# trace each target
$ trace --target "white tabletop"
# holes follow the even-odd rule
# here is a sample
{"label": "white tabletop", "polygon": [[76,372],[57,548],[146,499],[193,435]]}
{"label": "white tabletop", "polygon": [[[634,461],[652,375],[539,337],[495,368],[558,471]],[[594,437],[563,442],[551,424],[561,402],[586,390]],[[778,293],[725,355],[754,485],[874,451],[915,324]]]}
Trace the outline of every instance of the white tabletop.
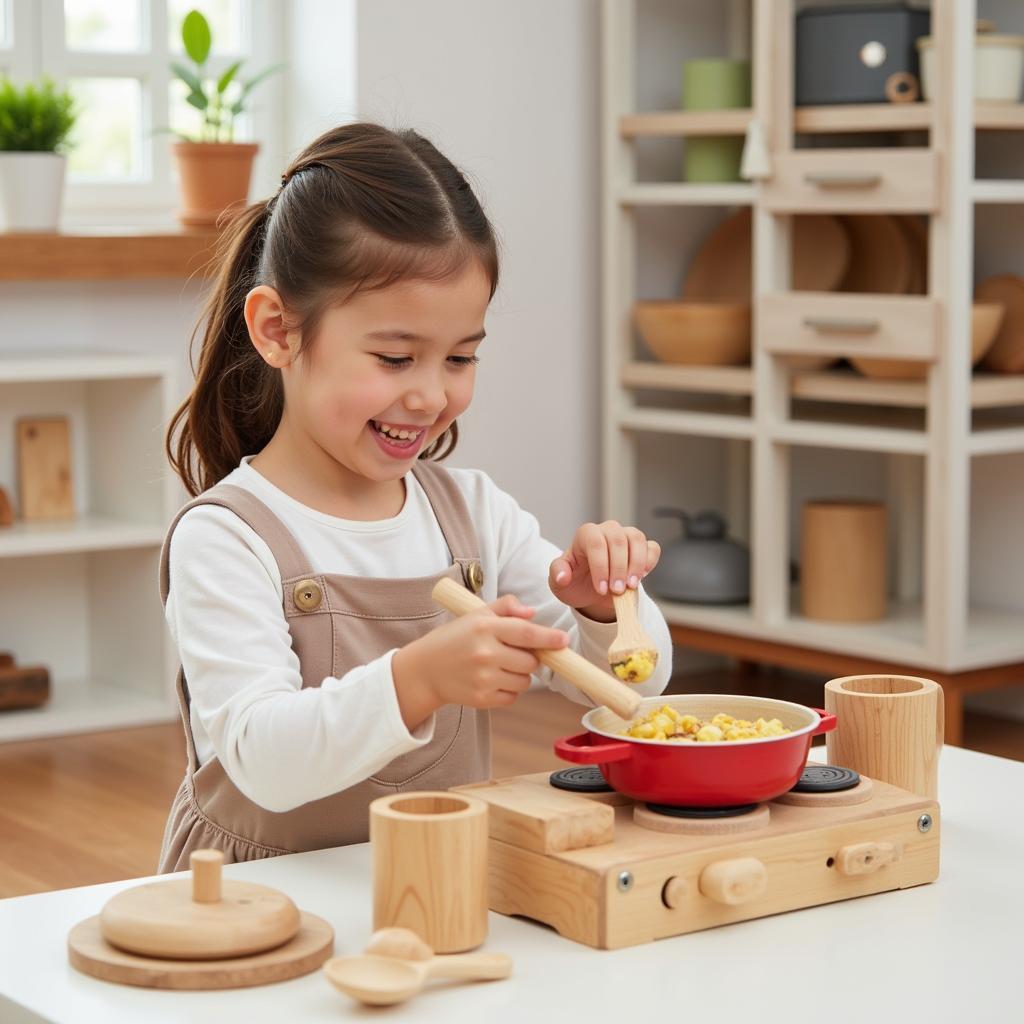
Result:
{"label": "white tabletop", "polygon": [[[891,1021],[955,1022],[1024,1020],[1019,994],[1024,968],[1024,764],[948,747],[940,759],[941,873],[936,883],[726,926],[617,951],[596,951],[527,921],[491,914],[486,950],[510,953],[515,965],[512,979],[491,983],[439,985],[401,1007],[375,1011],[359,1007],[331,987],[319,971],[297,980],[254,988],[213,992],[167,992],[104,983],[76,972],[67,962],[64,940],[73,924],[97,913],[114,892],[140,884],[139,879],[0,900],[0,1023],[46,1022],[85,1024],[195,1024],[327,1022],[371,1017],[434,1022],[470,1021],[542,1024],[568,1014],[589,1024],[657,1019],[677,1021],[819,1021],[882,1024]],[[226,875],[274,886],[334,925],[337,953],[360,952],[371,931],[370,849],[360,845],[228,866]]]}

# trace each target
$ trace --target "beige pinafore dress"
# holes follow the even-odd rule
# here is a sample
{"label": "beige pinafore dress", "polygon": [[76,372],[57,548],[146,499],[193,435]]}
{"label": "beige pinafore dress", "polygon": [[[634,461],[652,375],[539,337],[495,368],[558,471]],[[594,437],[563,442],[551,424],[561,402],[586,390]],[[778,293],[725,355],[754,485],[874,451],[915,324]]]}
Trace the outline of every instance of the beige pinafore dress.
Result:
{"label": "beige pinafore dress", "polygon": [[[301,668],[303,687],[319,686],[326,676],[340,677],[353,667],[413,641],[451,617],[432,601],[431,590],[440,578],[447,576],[478,592],[482,583],[477,540],[464,499],[451,475],[435,463],[420,460],[412,470],[427,495],[452,556],[453,565],[438,575],[410,578],[371,578],[315,572],[292,534],[265,504],[243,487],[217,485],[184,507],[173,521],[165,539],[160,564],[161,597],[166,602],[170,586],[168,554],[174,529],[184,512],[202,503],[230,508],[264,540],[275,557],[283,583],[284,611]],[[438,789],[488,778],[490,767],[489,713],[448,704],[436,713],[434,735],[430,744],[395,759],[370,778],[337,793],[282,813],[268,811],[250,800],[231,782],[217,757],[199,766],[190,724],[188,684],[179,669],[177,689],[188,754],[186,775],[174,799],[165,832],[158,871],[186,870],[191,850],[213,847],[222,850],[228,863],[367,841],[368,837],[368,804],[377,797],[407,790]]]}

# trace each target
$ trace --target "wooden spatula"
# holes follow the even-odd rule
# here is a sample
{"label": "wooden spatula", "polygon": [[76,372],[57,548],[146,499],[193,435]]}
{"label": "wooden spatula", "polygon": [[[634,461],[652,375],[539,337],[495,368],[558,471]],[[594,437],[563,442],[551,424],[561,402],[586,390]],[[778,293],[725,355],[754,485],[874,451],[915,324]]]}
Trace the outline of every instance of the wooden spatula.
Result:
{"label": "wooden spatula", "polygon": [[637,618],[638,590],[628,589],[622,594],[612,594],[618,625],[618,632],[608,651],[608,660],[614,674],[623,681],[633,683],[642,683],[652,675],[658,660],[658,653],[650,637],[643,629]]}
{"label": "wooden spatula", "polygon": [[[541,662],[559,674],[586,694],[599,705],[603,704],[621,717],[628,720],[635,716],[643,698],[571,649],[564,648],[557,650],[537,650],[533,652]],[[489,610],[485,602],[450,578],[446,577],[438,581],[432,592],[432,599],[454,614],[461,615],[482,609]]]}

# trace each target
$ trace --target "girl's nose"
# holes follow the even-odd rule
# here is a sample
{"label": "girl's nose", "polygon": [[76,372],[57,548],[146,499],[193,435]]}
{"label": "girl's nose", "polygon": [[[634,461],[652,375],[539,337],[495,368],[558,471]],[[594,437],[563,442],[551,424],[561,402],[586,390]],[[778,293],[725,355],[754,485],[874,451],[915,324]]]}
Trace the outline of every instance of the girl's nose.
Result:
{"label": "girl's nose", "polygon": [[416,386],[412,387],[405,396],[405,404],[411,410],[422,411],[436,415],[447,406],[447,397],[445,387],[440,380],[431,379],[418,382]]}

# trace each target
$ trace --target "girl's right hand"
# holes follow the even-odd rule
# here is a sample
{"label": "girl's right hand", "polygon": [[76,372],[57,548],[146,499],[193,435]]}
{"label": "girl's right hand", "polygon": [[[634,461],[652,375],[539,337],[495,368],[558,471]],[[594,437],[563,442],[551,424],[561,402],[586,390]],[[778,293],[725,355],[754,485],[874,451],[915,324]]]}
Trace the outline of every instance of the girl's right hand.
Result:
{"label": "girl's right hand", "polygon": [[561,649],[569,645],[569,636],[565,631],[529,622],[535,610],[523,604],[514,595],[505,595],[479,611],[463,615],[443,624],[397,651],[392,659],[392,674],[403,718],[408,728],[414,729],[443,704],[459,704],[476,708],[509,706],[529,687],[531,674],[540,666],[533,649]]}

